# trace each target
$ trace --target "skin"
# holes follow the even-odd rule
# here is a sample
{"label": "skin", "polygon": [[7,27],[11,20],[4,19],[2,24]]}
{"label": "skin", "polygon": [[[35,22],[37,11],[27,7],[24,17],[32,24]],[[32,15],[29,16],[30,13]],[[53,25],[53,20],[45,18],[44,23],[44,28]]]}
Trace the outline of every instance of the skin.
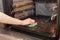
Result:
{"label": "skin", "polygon": [[9,16],[1,12],[0,13],[0,23],[10,24],[17,25],[25,25],[32,24],[36,21],[30,18],[28,18],[24,20],[20,20]]}

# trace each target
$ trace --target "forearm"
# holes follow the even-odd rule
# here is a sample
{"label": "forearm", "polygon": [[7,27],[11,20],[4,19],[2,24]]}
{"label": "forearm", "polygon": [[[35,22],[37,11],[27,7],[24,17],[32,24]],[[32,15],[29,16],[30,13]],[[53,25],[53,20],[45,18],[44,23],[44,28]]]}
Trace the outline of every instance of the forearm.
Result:
{"label": "forearm", "polygon": [[22,21],[18,19],[14,18],[11,17],[5,14],[0,12],[0,22],[2,23],[9,24],[18,25],[22,24]]}

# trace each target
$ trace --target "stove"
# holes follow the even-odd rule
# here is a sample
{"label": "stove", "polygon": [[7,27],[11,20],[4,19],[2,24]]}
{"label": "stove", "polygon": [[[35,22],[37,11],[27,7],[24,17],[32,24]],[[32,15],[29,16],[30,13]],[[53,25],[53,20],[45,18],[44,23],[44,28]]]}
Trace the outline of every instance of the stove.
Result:
{"label": "stove", "polygon": [[[32,35],[38,37],[46,38],[47,39],[48,38],[52,40],[52,39],[55,40],[53,39],[58,39],[57,36],[58,38],[58,34],[59,22],[58,24],[59,19],[59,15],[57,16],[55,20],[51,21],[51,16],[55,14],[55,13],[59,14],[60,10],[59,12],[60,9],[58,9],[58,11],[57,13],[57,9],[55,10],[52,9],[53,5],[52,7],[53,3],[55,5],[58,5],[58,8],[59,8],[59,3],[60,1],[54,0],[49,0],[51,1],[45,0],[41,1],[43,0],[9,0],[11,1],[7,0],[4,0],[3,2],[4,10],[5,14],[6,13],[10,16],[23,20],[27,18],[31,18],[35,20],[36,20],[36,21],[38,25],[36,27],[30,28],[26,25],[25,26],[17,25],[19,26],[13,25],[11,25],[7,24],[5,28],[8,28],[8,29],[20,32],[26,33],[30,35]],[[6,7],[6,5],[7,5],[7,6]],[[49,5],[49,6],[48,7],[48,5]],[[8,9],[7,10],[7,8],[8,8]],[[8,26],[9,26],[10,27],[8,27]],[[58,4],[57,4],[57,3],[58,3]]]}

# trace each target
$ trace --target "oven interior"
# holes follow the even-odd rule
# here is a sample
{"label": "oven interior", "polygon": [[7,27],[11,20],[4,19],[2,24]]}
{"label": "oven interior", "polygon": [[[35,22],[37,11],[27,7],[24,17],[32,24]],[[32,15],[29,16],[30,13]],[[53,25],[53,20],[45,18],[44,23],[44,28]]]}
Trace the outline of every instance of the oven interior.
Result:
{"label": "oven interior", "polygon": [[[22,25],[18,25],[18,26],[17,25],[8,25],[10,30],[11,29],[11,30],[18,30],[18,31],[22,31],[29,34],[29,33],[32,33],[32,36],[33,34],[42,35],[46,37],[56,37],[57,24],[56,24],[56,19],[58,18],[56,17],[54,20],[51,20],[51,16],[57,13],[56,11],[57,11],[57,9],[53,10],[53,7],[54,5],[57,5],[57,0],[50,0],[49,2],[48,0],[44,0],[42,1],[42,0],[13,0],[13,1],[11,1],[9,4],[12,5],[10,6],[11,9],[9,9],[10,10],[10,13],[12,17],[14,17],[14,18],[18,18],[18,19],[24,20],[24,19],[31,18],[37,21],[36,21],[38,25],[36,27],[30,28],[27,25],[22,26]],[[5,11],[6,12],[6,11]],[[9,12],[8,12],[9,13]],[[8,15],[9,15],[9,14]]]}

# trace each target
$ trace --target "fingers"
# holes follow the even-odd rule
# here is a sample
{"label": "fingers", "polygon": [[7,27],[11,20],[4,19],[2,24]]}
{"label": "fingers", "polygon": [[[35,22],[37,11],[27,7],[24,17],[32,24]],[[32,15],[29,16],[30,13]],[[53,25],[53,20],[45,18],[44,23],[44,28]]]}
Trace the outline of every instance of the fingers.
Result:
{"label": "fingers", "polygon": [[30,24],[36,23],[34,22],[36,21],[30,18],[28,18],[30,22]]}
{"label": "fingers", "polygon": [[31,22],[31,24],[35,23],[35,20],[32,19]]}
{"label": "fingers", "polygon": [[31,19],[32,18],[28,18],[24,20],[23,21],[22,25],[26,25],[35,23],[35,20]]}

